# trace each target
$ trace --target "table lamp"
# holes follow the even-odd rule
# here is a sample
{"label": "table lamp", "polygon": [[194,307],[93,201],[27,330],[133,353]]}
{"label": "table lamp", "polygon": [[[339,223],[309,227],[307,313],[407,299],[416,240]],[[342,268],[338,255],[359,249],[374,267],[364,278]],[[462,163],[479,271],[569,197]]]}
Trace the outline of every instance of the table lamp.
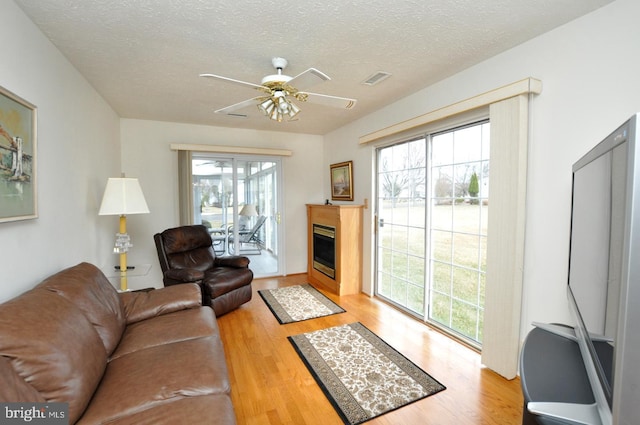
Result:
{"label": "table lamp", "polygon": [[246,222],[250,222],[250,217],[258,216],[257,209],[256,211],[256,206],[253,204],[245,204],[239,213],[239,216],[244,217],[246,217]]}
{"label": "table lamp", "polygon": [[105,190],[99,212],[99,215],[120,215],[119,227],[119,231],[116,235],[116,240],[113,252],[120,255],[120,291],[127,291],[127,252],[132,245],[126,230],[126,215],[131,214],[150,213],[139,183],[138,179],[121,177],[123,178],[109,178]]}

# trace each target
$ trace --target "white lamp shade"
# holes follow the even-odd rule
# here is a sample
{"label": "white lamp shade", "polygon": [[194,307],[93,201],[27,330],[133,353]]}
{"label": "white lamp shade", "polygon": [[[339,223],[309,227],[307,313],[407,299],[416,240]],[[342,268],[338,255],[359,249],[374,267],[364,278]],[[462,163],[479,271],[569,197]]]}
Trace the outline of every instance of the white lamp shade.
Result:
{"label": "white lamp shade", "polygon": [[257,216],[258,214],[255,205],[251,204],[245,204],[239,213],[240,216]]}
{"label": "white lamp shade", "polygon": [[99,212],[99,215],[123,215],[149,213],[149,210],[137,178],[109,178],[105,190]]}

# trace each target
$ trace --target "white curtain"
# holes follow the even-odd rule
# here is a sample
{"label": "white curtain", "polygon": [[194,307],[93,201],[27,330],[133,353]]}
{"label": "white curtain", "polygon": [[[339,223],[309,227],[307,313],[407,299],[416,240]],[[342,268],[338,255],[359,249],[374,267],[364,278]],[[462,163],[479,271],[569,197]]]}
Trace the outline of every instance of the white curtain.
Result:
{"label": "white curtain", "polygon": [[508,379],[512,379],[517,375],[520,343],[521,305],[524,259],[526,180],[527,172],[528,95],[519,95],[490,105],[491,137],[490,155],[491,161],[491,172],[490,212],[488,220],[487,268],[486,277],[482,363]]}

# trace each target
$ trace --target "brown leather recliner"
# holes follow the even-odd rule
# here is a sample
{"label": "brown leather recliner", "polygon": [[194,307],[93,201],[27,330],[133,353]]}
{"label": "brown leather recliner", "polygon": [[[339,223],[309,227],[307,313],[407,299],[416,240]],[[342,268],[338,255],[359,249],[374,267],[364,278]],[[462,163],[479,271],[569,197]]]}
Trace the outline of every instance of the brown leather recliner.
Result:
{"label": "brown leather recliner", "polygon": [[198,283],[202,289],[203,305],[211,306],[218,317],[232,310],[249,301],[252,296],[251,283],[253,279],[253,273],[248,267],[250,260],[244,256],[235,256],[217,257],[212,246],[212,240],[207,229],[204,225],[191,225],[168,229],[154,235],[154,239],[163,275],[164,286],[186,283]]}

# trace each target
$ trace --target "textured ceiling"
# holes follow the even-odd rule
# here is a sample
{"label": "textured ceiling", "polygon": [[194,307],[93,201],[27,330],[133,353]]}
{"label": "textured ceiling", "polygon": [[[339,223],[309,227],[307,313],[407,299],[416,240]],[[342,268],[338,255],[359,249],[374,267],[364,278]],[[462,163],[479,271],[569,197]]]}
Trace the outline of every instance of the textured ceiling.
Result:
{"label": "textured ceiling", "polygon": [[[325,134],[418,90],[611,2],[613,0],[369,0],[365,1],[331,0],[319,1],[299,0],[14,0],[87,79],[121,117],[316,134]],[[214,110],[257,96],[253,89],[215,80],[200,78],[200,73],[211,73],[259,84],[263,76],[275,73],[270,61],[273,56],[284,57],[290,62],[284,73],[292,77],[312,66],[329,75],[332,79],[309,89],[313,92],[358,99],[358,103],[351,111],[303,103],[297,121],[277,123],[265,118],[255,107],[242,110],[246,118],[214,114]],[[375,86],[362,85],[362,81],[377,71],[387,71],[393,76]]]}

